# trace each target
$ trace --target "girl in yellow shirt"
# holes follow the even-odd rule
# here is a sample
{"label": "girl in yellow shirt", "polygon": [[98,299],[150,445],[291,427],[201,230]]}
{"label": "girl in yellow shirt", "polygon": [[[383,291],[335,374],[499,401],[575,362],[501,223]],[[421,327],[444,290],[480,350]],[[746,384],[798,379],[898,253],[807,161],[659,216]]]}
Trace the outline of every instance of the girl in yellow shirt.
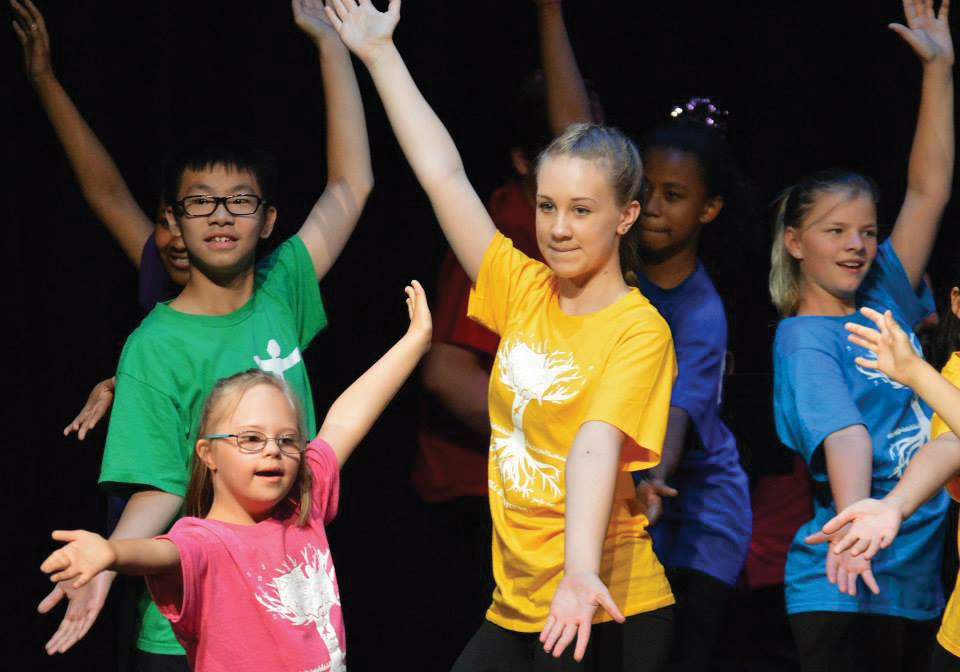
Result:
{"label": "girl in yellow shirt", "polygon": [[474,284],[469,314],[502,337],[488,390],[491,427],[489,490],[494,529],[493,557],[496,588],[486,620],[453,667],[456,672],[483,670],[659,670],[668,647],[674,600],[646,530],[647,521],[636,505],[630,470],[647,468],[659,462],[676,368],[669,328],[645,297],[625,282],[621,257],[630,258],[628,236],[641,208],[636,199],[643,174],[635,146],[615,129],[575,124],[545,150],[537,165],[537,239],[546,264],[530,260],[499,234],[467,178],[454,143],[415,85],[392,41],[401,2],[392,0],[386,13],[378,12],[368,0],[333,1],[327,10],[342,39],[369,69],[400,144],[424,188],[454,252]]}

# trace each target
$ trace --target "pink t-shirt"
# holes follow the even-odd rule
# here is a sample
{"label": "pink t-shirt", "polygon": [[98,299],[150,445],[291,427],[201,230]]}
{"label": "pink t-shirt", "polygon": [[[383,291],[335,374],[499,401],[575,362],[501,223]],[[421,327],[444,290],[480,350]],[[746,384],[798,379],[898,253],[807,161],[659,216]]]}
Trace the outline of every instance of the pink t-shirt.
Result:
{"label": "pink t-shirt", "polygon": [[305,454],[313,476],[313,505],[308,526],[296,527],[296,513],[250,525],[240,525],[189,517],[181,518],[166,535],[158,537],[173,542],[180,553],[181,575],[155,575],[147,578],[148,588],[161,613],[169,619],[177,639],[185,649],[191,666],[196,672],[245,671],[335,672],[345,670],[345,638],[339,592],[324,527],[336,514],[340,475],[331,446],[318,439],[311,442]]}

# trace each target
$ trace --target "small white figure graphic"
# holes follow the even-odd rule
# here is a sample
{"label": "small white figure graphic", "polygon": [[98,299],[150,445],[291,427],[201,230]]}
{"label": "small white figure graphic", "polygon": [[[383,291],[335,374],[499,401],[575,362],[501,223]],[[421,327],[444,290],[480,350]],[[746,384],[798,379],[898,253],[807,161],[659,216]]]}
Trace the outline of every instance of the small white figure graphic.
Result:
{"label": "small white figure graphic", "polygon": [[266,348],[269,359],[262,359],[255,355],[254,360],[258,367],[265,372],[274,374],[282,379],[285,371],[300,363],[301,359],[299,348],[295,347],[293,351],[285,357],[280,357],[281,349],[279,343],[274,339],[270,339]]}
{"label": "small white figure graphic", "polygon": [[565,458],[539,449],[527,442],[523,429],[523,416],[528,405],[535,400],[539,403],[558,403],[575,397],[582,387],[583,375],[570,353],[547,353],[545,345],[531,347],[523,343],[516,342],[504,344],[499,361],[499,378],[502,384],[514,393],[510,427],[492,426],[493,445],[502,479],[507,490],[528,499],[532,494],[532,486],[538,483],[545,496],[560,497],[562,492],[560,486],[561,471],[559,467],[539,459],[537,455],[551,458],[562,464]]}
{"label": "small white figure graphic", "polygon": [[332,607],[341,605],[335,586],[335,576],[329,552],[317,549],[308,544],[302,551],[303,563],[298,563],[290,557],[277,571],[278,575],[255,595],[256,600],[270,612],[289,621],[296,626],[314,624],[327,647],[330,659],[329,670],[333,672],[341,672],[346,670],[344,655],[330,617]]}

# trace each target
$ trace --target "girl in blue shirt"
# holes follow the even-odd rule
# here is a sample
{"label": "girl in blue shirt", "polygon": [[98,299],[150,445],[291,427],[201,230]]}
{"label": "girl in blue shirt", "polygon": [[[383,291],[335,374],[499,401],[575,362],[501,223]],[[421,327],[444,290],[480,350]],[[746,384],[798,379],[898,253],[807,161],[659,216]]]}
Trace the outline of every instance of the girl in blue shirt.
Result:
{"label": "girl in blue shirt", "polygon": [[785,576],[787,609],[804,670],[922,670],[943,601],[939,572],[947,497],[943,492],[926,504],[904,527],[894,546],[871,561],[802,542],[841,509],[865,497],[881,498],[895,486],[915,452],[929,439],[930,412],[911,390],[873,369],[855,365],[855,357],[871,357],[868,351],[847,341],[844,322],[868,321],[855,311],[862,306],[891,312],[908,334],[934,307],[922,277],[951,188],[954,155],[952,66],[954,55],[947,20],[947,1],[936,15],[931,0],[904,1],[908,26],[891,26],[913,49],[923,64],[921,104],[910,159],[906,197],[889,240],[878,246],[875,187],[868,178],[849,172],[831,171],[815,174],[785,190],[779,198],[770,277],[770,294],[782,317],[774,343],[774,411],[779,438],[807,461],[814,480],[814,518],[797,532],[788,556]]}

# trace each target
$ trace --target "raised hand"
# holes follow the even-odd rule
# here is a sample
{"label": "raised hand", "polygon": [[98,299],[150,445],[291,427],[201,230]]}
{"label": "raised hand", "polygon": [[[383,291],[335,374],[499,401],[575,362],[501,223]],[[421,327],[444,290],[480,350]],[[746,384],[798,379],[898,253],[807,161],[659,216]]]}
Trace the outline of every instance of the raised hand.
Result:
{"label": "raised hand", "polygon": [[30,0],[10,0],[10,5],[14,15],[13,28],[24,50],[25,71],[33,80],[53,74],[50,60],[49,39],[43,16]]}
{"label": "raised hand", "polygon": [[954,51],[948,21],[950,0],[942,0],[939,12],[935,13],[933,7],[933,0],[903,0],[904,11],[907,25],[893,23],[888,26],[905,40],[924,63],[941,62],[946,65],[952,65],[954,61]]}
{"label": "raised hand", "polygon": [[618,622],[622,623],[625,619],[615,603],[607,588],[594,572],[574,572],[565,574],[557,588],[552,601],[549,613],[539,639],[544,645],[544,650],[556,657],[560,657],[567,646],[576,638],[576,644],[573,656],[576,661],[582,661],[589,641],[592,619],[597,608],[601,606]]}
{"label": "raised hand", "polygon": [[871,560],[879,550],[887,548],[897,535],[903,516],[896,507],[885,501],[867,498],[859,501],[847,507],[824,525],[821,532],[809,536],[804,540],[810,544],[831,542],[831,554],[838,554],[849,550],[851,556],[858,557],[862,555],[864,559]]}
{"label": "raised hand", "polygon": [[65,531],[60,530],[52,532],[52,538],[59,541],[67,541],[66,545],[55,551],[42,563],[41,570],[51,575],[51,581],[60,582],[75,579],[70,586],[75,589],[81,587],[90,581],[95,575],[111,566],[116,560],[116,555],[109,541],[98,534],[82,530]]}
{"label": "raised hand", "polygon": [[858,577],[862,579],[865,585],[875,594],[879,594],[879,588],[873,575],[870,561],[862,556],[855,556],[849,551],[835,552],[832,543],[826,557],[826,573],[829,582],[836,585],[840,592],[852,596],[856,595]]}
{"label": "raised hand", "polygon": [[669,486],[660,478],[654,477],[640,481],[636,488],[637,498],[639,504],[643,509],[650,526],[656,524],[663,512],[663,497],[674,497],[678,494],[677,490]]}
{"label": "raised hand", "polygon": [[854,323],[846,323],[845,327],[850,333],[847,338],[853,343],[862,346],[876,355],[876,359],[857,357],[854,362],[861,367],[879,370],[898,382],[910,386],[918,364],[924,363],[916,353],[908,336],[896,322],[889,310],[882,314],[875,310],[863,306],[859,312],[877,325],[878,330]]}
{"label": "raised hand", "polygon": [[104,571],[94,577],[89,583],[78,589],[71,588],[69,581],[58,583],[51,593],[38,605],[39,613],[47,613],[65,597],[70,602],[58,629],[46,644],[45,648],[48,654],[64,653],[85,635],[93,624],[102,608],[115,575],[113,571]]}
{"label": "raised hand", "polygon": [[88,432],[92,430],[110,408],[113,402],[116,378],[112,377],[97,384],[91,392],[84,406],[74,420],[64,428],[64,436],[68,436],[72,432],[77,432],[77,438],[82,441]]}
{"label": "raised hand", "polygon": [[408,330],[408,334],[423,341],[425,353],[431,343],[432,329],[432,318],[423,287],[418,281],[414,280],[404,289],[407,296],[406,301],[410,323]]}
{"label": "raised hand", "polygon": [[346,46],[363,61],[368,64],[373,60],[375,54],[379,48],[391,42],[393,32],[399,20],[400,0],[390,0],[387,12],[378,12],[370,0],[329,0],[326,10],[327,16]]}
{"label": "raised hand", "polygon": [[295,22],[300,29],[317,42],[322,42],[337,35],[326,14],[323,0],[292,0],[292,6]]}

